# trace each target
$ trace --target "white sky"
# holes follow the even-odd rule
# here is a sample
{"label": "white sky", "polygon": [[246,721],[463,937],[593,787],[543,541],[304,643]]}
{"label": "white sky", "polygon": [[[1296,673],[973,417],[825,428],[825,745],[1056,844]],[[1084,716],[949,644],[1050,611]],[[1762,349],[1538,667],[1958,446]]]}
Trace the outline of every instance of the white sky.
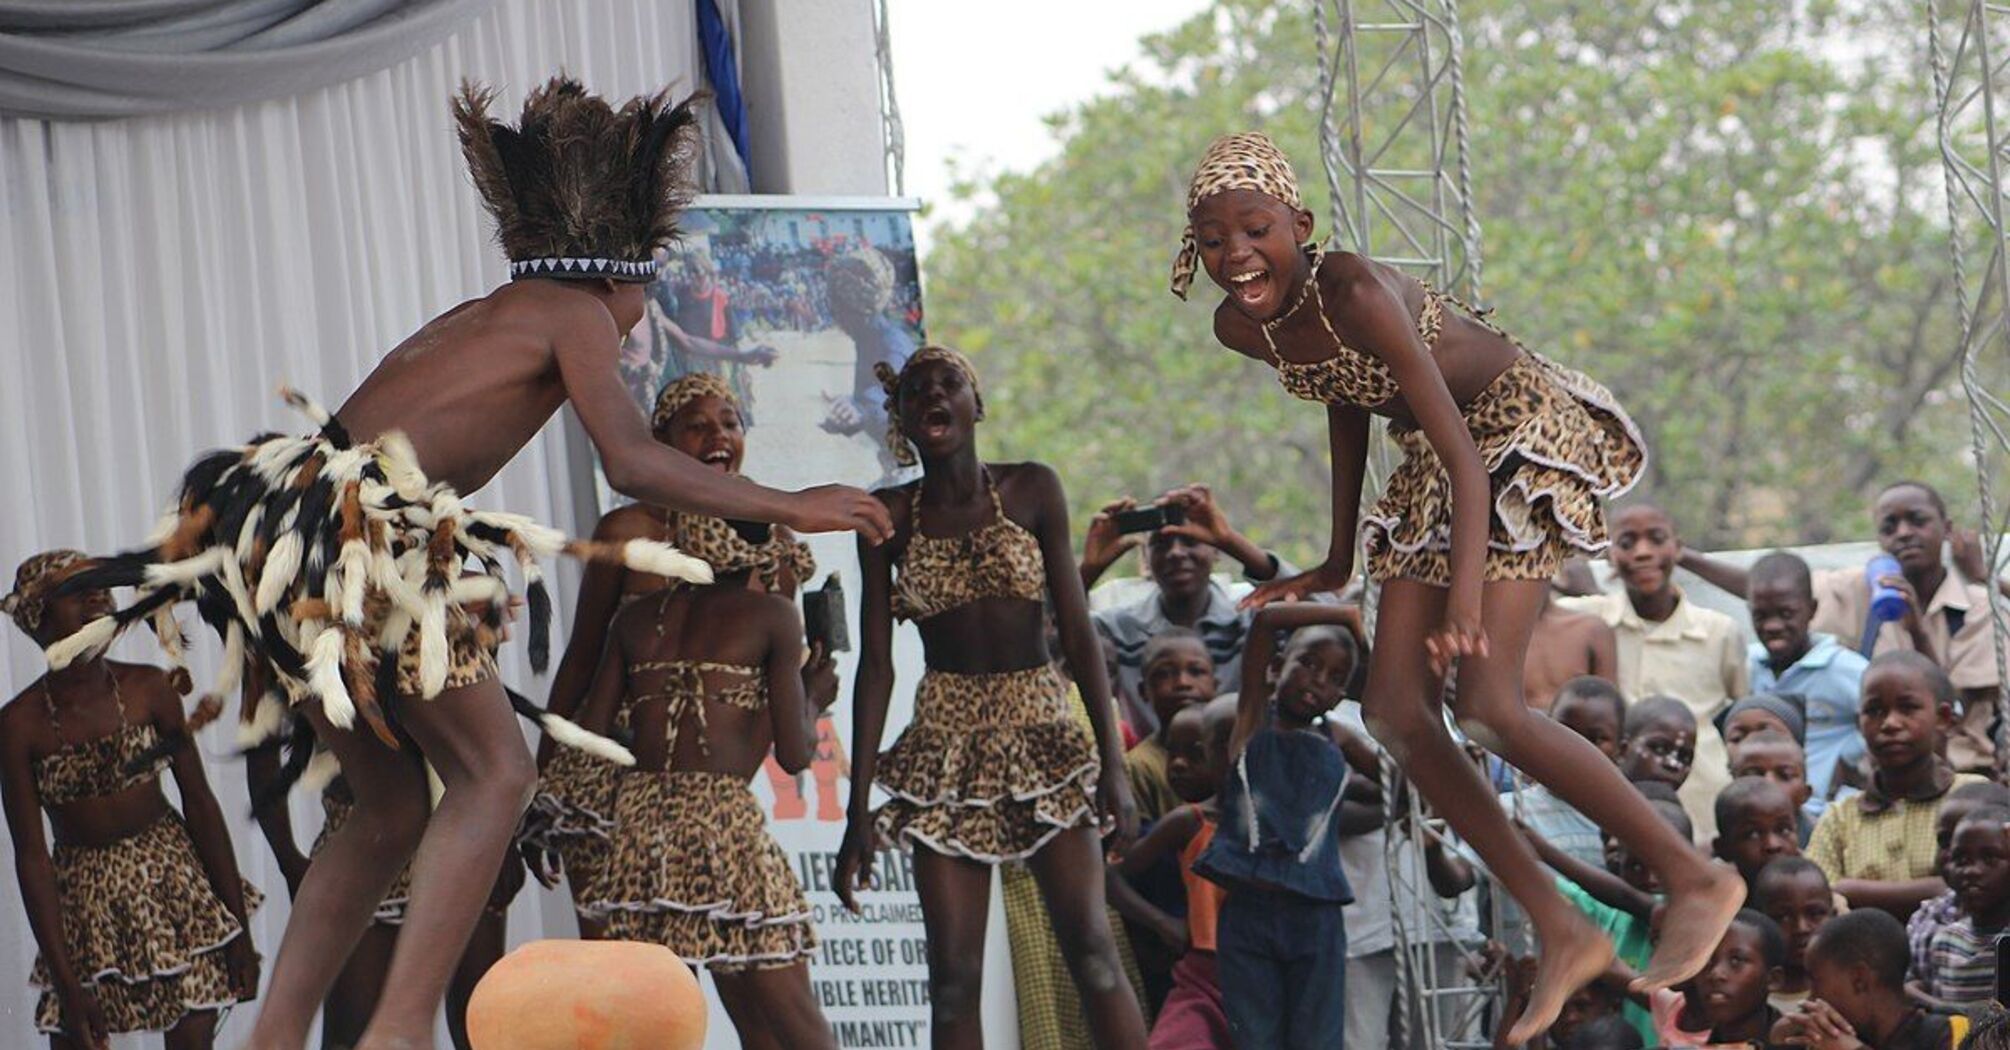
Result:
{"label": "white sky", "polygon": [[1108,91],[1108,74],[1138,57],[1141,36],[1176,25],[1209,6],[1207,0],[994,0],[985,4],[963,0],[888,0],[895,83],[904,128],[907,193],[937,207],[916,232],[925,250],[932,226],[951,216],[945,204],[954,159],[963,171],[1024,170],[1053,155],[1056,146],[1041,118]]}

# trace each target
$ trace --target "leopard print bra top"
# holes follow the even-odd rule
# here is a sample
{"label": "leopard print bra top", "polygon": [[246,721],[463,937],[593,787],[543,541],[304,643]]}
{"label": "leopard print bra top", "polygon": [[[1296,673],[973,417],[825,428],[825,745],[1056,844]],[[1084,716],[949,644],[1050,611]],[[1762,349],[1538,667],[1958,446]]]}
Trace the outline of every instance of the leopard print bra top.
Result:
{"label": "leopard print bra top", "polygon": [[[1313,274],[1297,302],[1278,317],[1261,326],[1281,386],[1289,393],[1301,399],[1329,405],[1348,405],[1371,409],[1386,404],[1400,394],[1399,385],[1386,363],[1376,356],[1348,346],[1334,330],[1326,312],[1317,274],[1322,255],[1315,251],[1312,261]],[[1286,360],[1278,354],[1271,334],[1274,328],[1303,307],[1309,297],[1336,350],[1335,356],[1303,364]],[[1425,284],[1425,298],[1415,327],[1427,350],[1434,347],[1443,326],[1445,302],[1450,301],[1479,318],[1481,313]]]}
{"label": "leopard print bra top", "polygon": [[[35,760],[32,771],[42,803],[53,806],[117,794],[157,778],[170,761],[166,755],[156,755],[150,762],[127,769],[157,750],[160,737],[152,724],[133,725],[125,720],[125,709],[114,678],[113,693],[120,712],[121,726],[111,734],[74,744],[65,745]],[[46,682],[43,688],[59,743],[62,732]]]}
{"label": "leopard print bra top", "polygon": [[[680,728],[688,718],[697,726],[700,752],[708,755],[706,708],[708,702],[716,702],[738,709],[756,713],[766,710],[769,701],[766,677],[762,668],[746,665],[692,660],[639,661],[629,666],[630,675],[658,674],[663,677],[655,690],[634,695],[625,708],[631,712],[639,705],[658,700],[667,702],[667,751],[674,753]],[[706,678],[707,674],[722,674],[737,679],[721,688],[708,692]]]}
{"label": "leopard print bra top", "polygon": [[897,618],[919,622],[987,598],[1015,598],[1038,602],[1045,599],[1045,564],[1037,538],[1006,515],[998,493],[987,469],[985,479],[994,512],[993,520],[958,536],[936,537],[925,534],[918,487],[912,502],[912,528],[907,547],[897,566],[891,596],[892,612]]}

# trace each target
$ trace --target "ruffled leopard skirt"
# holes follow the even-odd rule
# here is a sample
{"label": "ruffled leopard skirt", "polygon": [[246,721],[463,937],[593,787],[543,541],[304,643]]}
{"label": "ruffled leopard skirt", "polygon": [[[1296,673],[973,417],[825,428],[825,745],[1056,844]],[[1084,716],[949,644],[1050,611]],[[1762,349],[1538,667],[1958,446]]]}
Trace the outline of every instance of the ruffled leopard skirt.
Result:
{"label": "ruffled leopard skirt", "polygon": [[1052,836],[1072,827],[1097,827],[1094,799],[1100,764],[1091,738],[1072,717],[1065,686],[1052,669],[1043,667],[1007,673],[968,675],[929,670],[918,688],[913,721],[878,761],[875,782],[892,796],[875,815],[880,832],[896,843],[992,863],[1022,859],[1038,851]]}
{"label": "ruffled leopard skirt", "polygon": [[[56,846],[52,851],[65,945],[74,973],[96,997],[111,1032],[166,1031],[188,1013],[225,1008],[240,1001],[230,987],[223,949],[246,932],[214,891],[180,815],[171,812],[137,834],[100,847]],[[36,957],[30,981],[42,991],[36,1010],[37,1029],[48,1034],[63,1030],[62,1010],[44,959]],[[263,898],[247,883],[243,889],[247,910],[255,909]]]}
{"label": "ruffled leopard skirt", "polygon": [[[1641,432],[1610,392],[1590,378],[1532,353],[1524,353],[1462,411],[1491,482],[1491,507],[1484,580],[1549,579],[1572,553],[1599,554],[1609,543],[1602,501],[1625,493],[1644,472],[1647,455]],[[1421,430],[1392,422],[1389,433],[1405,454],[1377,501],[1363,516],[1363,543],[1371,576],[1378,581],[1401,577],[1439,586],[1448,586],[1452,498],[1450,476]]]}
{"label": "ruffled leopard skirt", "polygon": [[557,853],[577,904],[587,902],[608,860],[617,794],[617,782],[627,771],[579,749],[561,748],[551,756],[526,821],[539,825],[541,840]]}
{"label": "ruffled leopard skirt", "polygon": [[808,957],[816,942],[808,903],[785,852],[767,831],[765,813],[743,777],[709,772],[623,772],[606,861],[582,898],[581,912],[604,922],[604,938],[663,944],[687,962],[724,972],[783,967]]}

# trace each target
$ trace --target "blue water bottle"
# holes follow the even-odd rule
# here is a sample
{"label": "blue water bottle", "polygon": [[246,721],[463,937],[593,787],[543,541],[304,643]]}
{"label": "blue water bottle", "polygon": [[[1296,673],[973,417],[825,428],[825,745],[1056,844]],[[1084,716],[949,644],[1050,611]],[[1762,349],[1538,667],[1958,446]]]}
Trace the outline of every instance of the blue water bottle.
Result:
{"label": "blue water bottle", "polygon": [[1879,581],[1885,577],[1902,575],[1902,570],[1896,559],[1887,554],[1879,554],[1868,561],[1865,571],[1866,582],[1871,594],[1870,605],[1872,619],[1879,622],[1889,622],[1901,619],[1907,611],[1908,603],[1903,593],[1893,587],[1881,585]]}

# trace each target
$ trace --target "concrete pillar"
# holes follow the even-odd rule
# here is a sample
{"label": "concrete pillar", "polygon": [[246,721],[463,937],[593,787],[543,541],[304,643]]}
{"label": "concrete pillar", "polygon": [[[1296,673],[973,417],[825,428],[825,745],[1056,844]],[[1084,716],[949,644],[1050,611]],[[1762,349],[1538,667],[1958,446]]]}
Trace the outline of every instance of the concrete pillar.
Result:
{"label": "concrete pillar", "polygon": [[752,186],[755,193],[809,195],[880,195],[887,194],[871,0],[739,0],[743,82],[749,113]]}

